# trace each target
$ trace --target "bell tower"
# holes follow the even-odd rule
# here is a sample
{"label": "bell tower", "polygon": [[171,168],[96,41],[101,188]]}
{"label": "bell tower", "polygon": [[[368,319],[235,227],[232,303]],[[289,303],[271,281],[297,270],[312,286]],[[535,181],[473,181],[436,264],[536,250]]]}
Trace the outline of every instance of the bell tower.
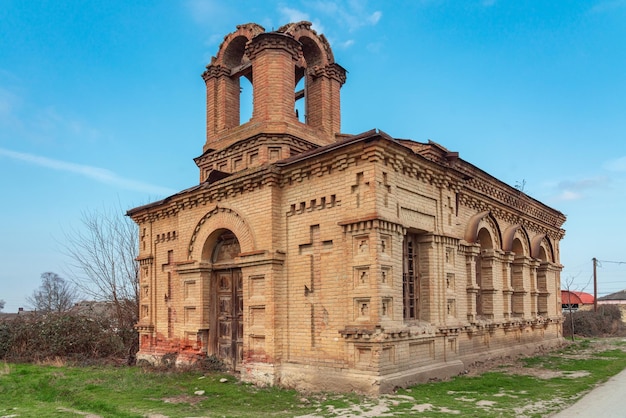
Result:
{"label": "bell tower", "polygon": [[[262,136],[276,138],[294,138],[310,144],[312,148],[329,144],[336,141],[335,136],[340,133],[340,89],[346,79],[346,71],[335,62],[330,46],[324,36],[311,29],[311,23],[305,21],[286,25],[273,32],[265,32],[264,27],[251,23],[237,26],[237,30],[226,36],[217,53],[202,75],[206,85],[206,140],[202,156],[195,160],[201,169],[212,169],[203,162],[207,153],[225,150],[243,141]],[[246,77],[253,87],[253,107],[251,120],[240,124],[241,104],[241,78]],[[304,100],[305,115],[298,115],[295,102]],[[267,161],[263,156],[268,154],[260,150],[256,163]],[[281,154],[282,159],[291,155],[293,151]],[[298,84],[304,84],[304,88],[296,91]],[[234,172],[231,166],[227,171]]]}

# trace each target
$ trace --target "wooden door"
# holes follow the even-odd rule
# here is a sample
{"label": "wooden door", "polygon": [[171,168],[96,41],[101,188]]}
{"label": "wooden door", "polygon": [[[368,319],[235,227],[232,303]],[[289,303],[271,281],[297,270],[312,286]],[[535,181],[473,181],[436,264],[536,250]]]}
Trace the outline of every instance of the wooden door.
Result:
{"label": "wooden door", "polygon": [[243,358],[243,308],[242,285],[242,275],[240,269],[229,269],[216,271],[217,285],[217,353],[219,358],[233,370],[237,370],[239,367]]}

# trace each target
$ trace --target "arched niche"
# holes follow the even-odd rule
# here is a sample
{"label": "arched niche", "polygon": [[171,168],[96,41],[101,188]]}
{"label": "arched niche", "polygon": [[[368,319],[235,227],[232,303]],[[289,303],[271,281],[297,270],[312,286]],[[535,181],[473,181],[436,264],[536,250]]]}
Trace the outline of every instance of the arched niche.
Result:
{"label": "arched niche", "polygon": [[514,232],[512,235],[510,248],[506,250],[515,253],[515,258],[526,257],[530,257],[530,242],[527,233],[523,227],[520,226],[515,228]]}
{"label": "arched niche", "polygon": [[476,242],[480,245],[481,250],[494,249],[494,240],[491,233],[488,228],[483,227],[479,230]]}

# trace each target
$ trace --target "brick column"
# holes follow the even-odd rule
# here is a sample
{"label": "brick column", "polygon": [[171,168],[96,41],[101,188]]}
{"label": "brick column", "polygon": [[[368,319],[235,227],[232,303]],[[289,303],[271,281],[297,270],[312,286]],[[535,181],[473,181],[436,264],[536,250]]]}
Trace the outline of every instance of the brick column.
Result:
{"label": "brick column", "polygon": [[252,63],[254,93],[253,94],[254,105],[252,121],[263,122],[293,122],[298,120],[295,114],[295,64],[302,54],[300,43],[288,35],[273,33],[258,34],[246,47],[246,53]]}
{"label": "brick column", "polygon": [[333,135],[340,132],[341,127],[340,104],[340,89],[346,80],[346,70],[334,63],[324,67],[313,67],[307,71],[308,93],[307,101],[308,117],[307,123],[311,126],[320,129],[329,135]]}
{"label": "brick column", "polygon": [[230,128],[238,126],[240,121],[240,89],[239,77],[231,77],[230,70],[220,65],[209,65],[206,70],[202,75],[206,85],[206,103],[207,115],[206,119],[207,129],[207,133],[206,146],[218,139],[219,134],[223,131]]}

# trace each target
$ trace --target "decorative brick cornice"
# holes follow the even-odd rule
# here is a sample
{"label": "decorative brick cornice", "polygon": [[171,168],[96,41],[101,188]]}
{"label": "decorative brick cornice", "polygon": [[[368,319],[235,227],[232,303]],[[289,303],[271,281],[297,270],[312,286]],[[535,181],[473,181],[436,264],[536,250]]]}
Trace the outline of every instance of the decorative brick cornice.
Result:
{"label": "decorative brick cornice", "polygon": [[344,84],[346,80],[346,70],[342,67],[335,63],[333,63],[323,67],[319,66],[314,66],[308,70],[309,74],[314,77],[324,77],[329,78],[335,80],[340,83],[340,86]]}
{"label": "decorative brick cornice", "polygon": [[153,324],[147,324],[142,321],[141,321],[135,325],[135,328],[138,332],[143,333],[151,333],[155,330],[153,329],[155,328]]}
{"label": "decorative brick cornice", "polygon": [[[531,200],[515,199],[513,196],[495,188],[484,188],[485,194],[471,193],[476,190],[468,189],[464,190],[459,195],[460,203],[478,212],[488,211],[496,218],[504,221],[510,224],[518,224],[524,226],[527,230],[548,235],[552,239],[559,240],[563,238],[565,231],[560,228],[564,220],[563,215],[551,212],[538,204],[533,204]],[[489,196],[489,200],[484,198]]]}
{"label": "decorative brick cornice", "polygon": [[253,38],[246,46],[246,54],[251,61],[255,59],[260,52],[269,49],[279,49],[291,54],[293,60],[296,61],[300,59],[302,55],[302,48],[300,43],[290,36],[275,32],[271,32],[269,33],[262,33]]}
{"label": "decorative brick cornice", "polygon": [[438,330],[430,324],[424,324],[413,326],[403,326],[395,328],[371,327],[373,326],[356,327],[346,326],[345,328],[338,331],[344,339],[355,342],[388,342],[412,339],[428,340],[435,341],[433,340]]}
{"label": "decorative brick cornice", "polygon": [[365,217],[338,222],[338,225],[342,227],[344,233],[358,233],[370,230],[380,230],[389,233],[396,233],[402,235],[406,234],[405,227],[398,223],[389,221],[375,216],[366,217],[366,215]]}
{"label": "decorative brick cornice", "polygon": [[139,262],[140,266],[148,266],[153,264],[154,259],[155,258],[151,255],[143,257],[138,257],[136,260]]}
{"label": "decorative brick cornice", "polygon": [[448,236],[435,234],[432,234],[433,241],[436,243],[451,246],[459,246],[461,240],[459,238],[455,237]]}
{"label": "decorative brick cornice", "polygon": [[179,212],[210,203],[216,203],[241,194],[251,192],[263,187],[272,187],[278,184],[278,173],[273,166],[267,166],[262,168],[234,174],[226,179],[213,184],[204,183],[181,192],[158,202],[131,210],[128,214],[139,224],[173,216],[177,216]]}
{"label": "decorative brick cornice", "polygon": [[206,70],[202,73],[202,78],[207,82],[210,78],[228,77],[230,76],[231,70],[228,68],[218,64],[211,64],[206,67]]}

